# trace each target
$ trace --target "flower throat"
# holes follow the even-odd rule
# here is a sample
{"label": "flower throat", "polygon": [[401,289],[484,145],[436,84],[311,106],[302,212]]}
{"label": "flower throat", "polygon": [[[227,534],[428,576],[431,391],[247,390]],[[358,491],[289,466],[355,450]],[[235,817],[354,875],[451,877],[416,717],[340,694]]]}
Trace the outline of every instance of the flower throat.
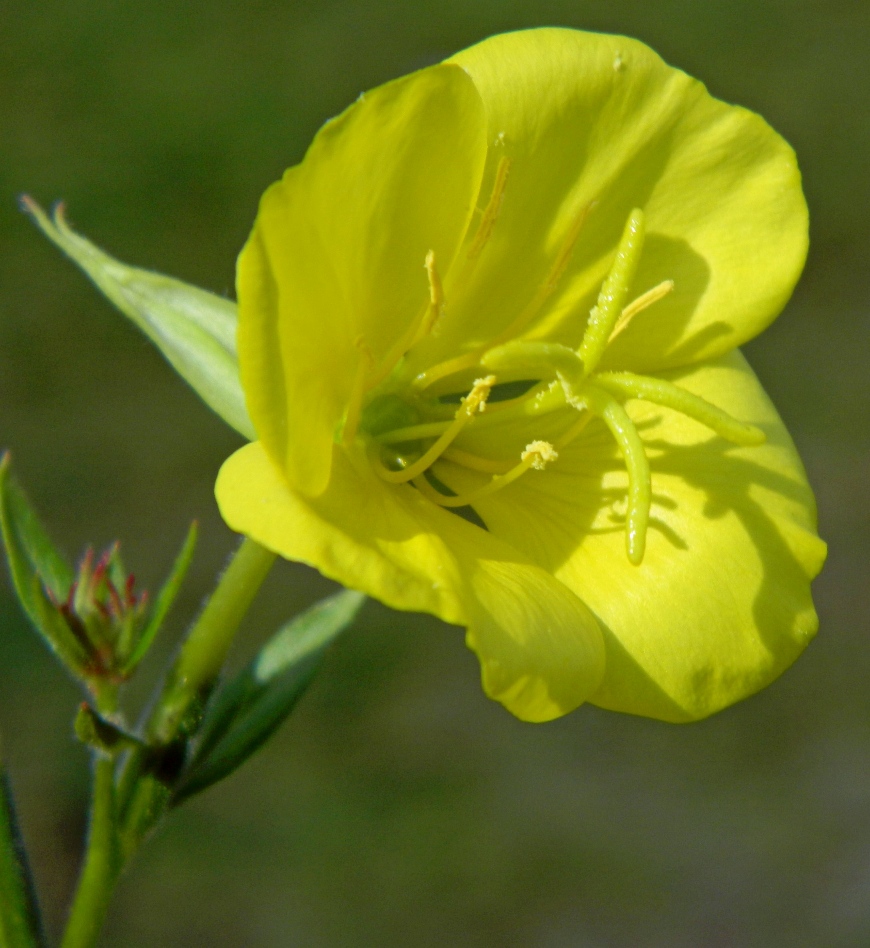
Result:
{"label": "flower throat", "polygon": [[[395,485],[411,484],[429,501],[446,508],[467,507],[506,487],[527,473],[558,464],[559,453],[580,435],[592,418],[598,417],[612,434],[627,469],[626,553],[632,563],[639,566],[644,556],[651,501],[650,468],[643,441],[622,403],[637,398],[682,413],[737,445],[760,445],[766,438],[760,429],[741,422],[705,400],[661,379],[624,372],[596,371],[609,344],[624,331],[634,317],[673,291],[674,283],[668,279],[627,303],[643,248],[645,231],[643,210],[635,209],[629,214],[616,253],[587,321],[578,349],[558,343],[526,340],[521,337],[561,281],[592,205],[586,205],[574,219],[542,284],[510,325],[486,344],[435,365],[409,379],[402,374],[406,354],[437,329],[446,298],[433,250],[425,258],[430,297],[423,311],[377,366],[363,338],[356,342],[362,353],[339,440],[348,447],[361,437],[372,469],[384,480]],[[553,440],[532,440],[513,458],[493,458],[473,450],[474,434],[497,422],[532,423],[546,415],[560,421],[562,430]],[[463,262],[458,281],[460,285],[470,276],[496,225],[502,205],[511,161],[503,156],[497,167],[493,189]],[[481,484],[463,493],[448,492],[439,474],[446,462],[481,476]],[[429,390],[438,382],[449,385],[449,378],[468,378],[469,372],[480,373],[467,393],[434,397]],[[523,380],[499,385],[499,377]],[[455,444],[461,434],[463,449]]]}

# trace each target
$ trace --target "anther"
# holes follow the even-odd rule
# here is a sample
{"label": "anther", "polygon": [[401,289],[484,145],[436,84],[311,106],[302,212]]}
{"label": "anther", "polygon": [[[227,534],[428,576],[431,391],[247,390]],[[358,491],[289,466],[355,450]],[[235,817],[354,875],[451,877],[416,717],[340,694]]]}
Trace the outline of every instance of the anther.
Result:
{"label": "anther", "polygon": [[429,306],[420,327],[415,342],[434,331],[442,314],[444,303],[444,296],[443,285],[437,268],[434,250],[430,250],[425,259],[425,266],[429,283],[430,299]]}
{"label": "anther", "polygon": [[521,461],[525,462],[528,461],[533,469],[538,470],[544,470],[547,464],[558,460],[558,453],[553,445],[545,441],[537,440],[528,444],[521,455]]}
{"label": "anther", "polygon": [[375,387],[385,380],[405,354],[425,337],[434,331],[443,311],[445,297],[442,282],[437,268],[435,251],[430,249],[425,258],[424,264],[429,284],[429,300],[424,310],[389,350],[377,371],[373,373],[368,383],[370,388]]}
{"label": "anther", "polygon": [[439,364],[421,373],[413,381],[415,388],[423,390],[443,378],[478,364],[486,351],[497,347],[519,335],[535,317],[557,286],[569,263],[583,224],[594,206],[593,202],[580,209],[568,229],[555,259],[543,281],[532,299],[509,326],[486,344],[470,352]]}
{"label": "anther", "polygon": [[463,410],[470,415],[476,411],[483,412],[486,406],[486,401],[496,381],[496,376],[489,375],[483,378],[476,379],[470,392],[462,400],[462,407],[457,413],[457,419]]}
{"label": "anther", "polygon": [[614,339],[624,331],[635,316],[656,302],[662,299],[673,291],[675,285],[673,280],[666,280],[644,293],[623,309],[622,313],[609,337],[608,344],[612,343]]}
{"label": "anther", "polygon": [[521,461],[504,474],[493,477],[488,483],[477,489],[463,494],[449,496],[436,491],[422,475],[414,479],[414,483],[424,496],[441,506],[454,508],[471,505],[513,483],[530,469],[543,470],[546,464],[557,459],[558,455],[552,444],[544,441],[536,441],[528,444],[521,456]]}

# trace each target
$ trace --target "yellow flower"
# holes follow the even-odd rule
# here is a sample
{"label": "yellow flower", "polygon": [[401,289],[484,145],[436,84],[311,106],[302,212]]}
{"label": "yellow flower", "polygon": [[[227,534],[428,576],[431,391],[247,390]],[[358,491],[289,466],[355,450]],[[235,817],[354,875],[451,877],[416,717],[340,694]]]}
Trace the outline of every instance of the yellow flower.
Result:
{"label": "yellow flower", "polygon": [[767,326],[784,305],[801,270],[807,249],[807,214],[793,151],[757,115],[712,99],[700,83],[663,63],[647,46],[623,37],[550,29],[496,36],[440,64],[370,91],[318,133],[304,160],[267,191],[238,269],[240,367],[247,405],[259,438],[226,461],[215,489],[225,521],[271,549],[399,609],[428,612],[467,628],[467,644],[479,655],[485,692],[524,720],[544,722],[589,701],[603,707],[675,721],[701,718],[763,687],[792,662],[817,629],[808,582],[822,566],[826,548],[816,535],[813,495],[787,432],[737,347]]}

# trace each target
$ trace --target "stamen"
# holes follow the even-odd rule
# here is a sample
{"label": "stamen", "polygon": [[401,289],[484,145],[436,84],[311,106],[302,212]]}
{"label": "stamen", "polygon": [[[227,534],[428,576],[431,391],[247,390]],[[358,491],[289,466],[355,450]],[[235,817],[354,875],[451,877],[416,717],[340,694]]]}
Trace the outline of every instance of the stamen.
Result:
{"label": "stamen", "polygon": [[632,319],[638,314],[673,291],[675,285],[673,280],[666,280],[643,294],[623,309],[622,313],[609,337],[608,345],[625,330]]}
{"label": "stamen", "polygon": [[525,450],[521,453],[521,461],[525,462],[528,461],[533,469],[538,470],[544,470],[547,464],[553,462],[558,459],[558,453],[553,445],[548,442],[540,440],[537,440],[527,445]]}
{"label": "stamen", "polygon": [[425,263],[429,284],[430,298],[429,305],[417,332],[409,348],[411,348],[424,338],[435,331],[442,314],[444,305],[444,295],[443,284],[436,265],[435,251],[430,250],[426,258]]}
{"label": "stamen", "polygon": [[501,332],[492,340],[470,352],[446,361],[422,372],[414,380],[413,385],[419,389],[425,389],[441,379],[477,365],[485,352],[515,338],[534,318],[558,284],[569,262],[582,227],[594,204],[590,203],[582,208],[570,226],[557,255],[545,279],[532,299],[508,327]]}
{"label": "stamen", "polygon": [[341,437],[342,443],[346,446],[351,444],[354,440],[358,430],[362,412],[362,403],[367,387],[366,383],[370,372],[374,365],[374,358],[364,338],[360,336],[355,341],[355,345],[360,351],[361,355],[357,366]]}
{"label": "stamen", "polygon": [[442,458],[482,473],[499,474],[507,473],[515,464],[511,461],[502,461],[482,457],[451,446],[443,453]]}
{"label": "stamen", "polygon": [[465,270],[476,262],[490,237],[500,213],[504,197],[505,189],[512,162],[507,156],[502,156],[498,163],[492,191],[471,246],[466,257],[466,263],[459,280],[466,276]]}
{"label": "stamen", "polygon": [[664,380],[636,375],[626,372],[596,374],[595,383],[607,391],[620,396],[639,399],[671,409],[694,419],[725,439],[739,445],[756,446],[765,442],[767,436],[760,428],[739,421],[729,414],[706,400]]}
{"label": "stamen", "polygon": [[651,503],[651,483],[650,470],[643,443],[631,419],[614,397],[602,389],[586,384],[583,393],[587,408],[604,421],[616,441],[625,462],[629,480],[626,526],[626,546],[628,558],[633,565],[639,565],[643,560]]}
{"label": "stamen", "polygon": [[386,445],[397,444],[430,438],[439,436],[449,429],[453,422],[453,420],[424,423],[391,430],[376,437],[379,442]]}
{"label": "stamen", "polygon": [[487,344],[487,348],[492,348],[516,337],[538,313],[541,307],[557,286],[569,263],[582,228],[595,202],[584,205],[575,217],[567,232],[557,255],[546,277],[531,301],[510,325]]}
{"label": "stamen", "polygon": [[441,379],[473,367],[479,364],[481,354],[486,350],[483,348],[479,348],[463,355],[452,358],[423,371],[413,379],[412,384],[415,389],[422,391]]}
{"label": "stamen", "polygon": [[644,215],[641,209],[634,209],[627,220],[611,269],[604,281],[596,304],[590,312],[587,326],[578,353],[583,362],[586,375],[590,375],[595,369],[602,356],[622,311],[639,262],[644,240]]}
{"label": "stamen", "polygon": [[556,460],[559,456],[551,443],[543,441],[536,441],[529,444],[521,455],[521,462],[503,475],[493,477],[489,483],[476,490],[454,496],[444,495],[434,489],[424,477],[415,478],[414,483],[424,496],[441,506],[450,507],[460,507],[472,505],[479,500],[502,489],[515,481],[530,469],[543,470],[546,464]]}
{"label": "stamen", "polygon": [[587,410],[581,416],[563,435],[558,438],[555,445],[557,450],[561,450],[577,438],[588,425],[592,418],[592,414]]}
{"label": "stamen", "polygon": [[376,471],[383,479],[393,483],[404,483],[413,479],[422,473],[437,460],[472,418],[475,413],[484,411],[489,392],[496,381],[496,377],[492,375],[476,380],[470,392],[464,399],[451,424],[420,458],[400,471],[391,471],[383,466],[376,454],[381,448],[376,445],[374,457]]}
{"label": "stamen", "polygon": [[[450,282],[451,296],[455,298],[461,294],[463,288],[467,285],[481,255],[491,236],[501,211],[508,177],[512,163],[511,159],[502,155],[497,166],[492,191],[458,276]],[[444,371],[430,376],[428,372],[423,373],[413,382],[417,387],[424,388],[441,378],[477,364],[477,353],[471,353],[444,363]],[[461,363],[458,368],[453,368],[455,363]]]}
{"label": "stamen", "polygon": [[444,297],[442,282],[437,270],[434,249],[427,253],[424,264],[429,282],[429,301],[424,310],[395,343],[384,357],[378,369],[368,381],[367,389],[374,388],[387,378],[403,356],[423,338],[433,331],[443,311]]}

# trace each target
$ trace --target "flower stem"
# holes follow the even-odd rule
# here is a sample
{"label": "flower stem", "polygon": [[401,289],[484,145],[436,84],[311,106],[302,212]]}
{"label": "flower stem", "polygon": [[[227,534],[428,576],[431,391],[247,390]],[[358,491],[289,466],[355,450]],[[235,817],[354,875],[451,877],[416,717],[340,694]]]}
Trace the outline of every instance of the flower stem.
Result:
{"label": "flower stem", "polygon": [[238,549],[214,592],[184,643],[148,727],[148,737],[160,743],[168,743],[176,736],[186,714],[195,703],[203,699],[216,681],[238,627],[277,556],[251,539],[246,537]]}
{"label": "flower stem", "polygon": [[[149,747],[131,751],[116,782],[114,761],[98,754],[96,758],[91,819],[84,865],[61,948],[93,948],[106,915],[112,892],[123,868],[144,837],[166,810],[172,777],[167,775],[173,748],[180,744],[183,758],[183,739],[216,680],[238,627],[275,559],[275,555],[250,539],[244,539],[183,644],[145,729]],[[113,711],[113,694],[100,703],[102,711]]]}
{"label": "flower stem", "polygon": [[113,889],[121,868],[116,825],[114,775],[113,760],[98,754],[95,761],[93,794],[86,857],[61,948],[90,948],[95,944],[107,912]]}
{"label": "flower stem", "polygon": [[197,724],[198,716],[220,672],[238,626],[274,562],[276,555],[247,537],[241,544],[183,645],[146,726],[146,740],[158,753],[141,750],[132,752],[123,767],[118,790],[122,849],[125,859],[132,855],[144,836],[159,818],[169,800],[169,785],[182,755],[184,736]]}

